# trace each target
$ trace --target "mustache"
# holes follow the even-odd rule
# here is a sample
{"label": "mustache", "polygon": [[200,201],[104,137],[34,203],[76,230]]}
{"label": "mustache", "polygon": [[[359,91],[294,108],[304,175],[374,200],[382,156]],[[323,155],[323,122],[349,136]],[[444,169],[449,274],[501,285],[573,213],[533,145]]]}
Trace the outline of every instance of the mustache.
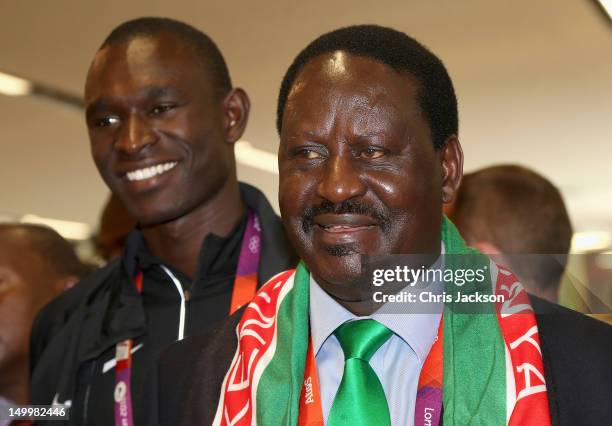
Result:
{"label": "mustache", "polygon": [[384,210],[356,200],[347,200],[341,203],[333,203],[328,201],[324,201],[318,205],[305,208],[302,215],[302,225],[304,232],[309,233],[314,226],[314,218],[321,214],[356,214],[369,216],[375,220],[384,231],[388,231],[390,221],[389,216]]}

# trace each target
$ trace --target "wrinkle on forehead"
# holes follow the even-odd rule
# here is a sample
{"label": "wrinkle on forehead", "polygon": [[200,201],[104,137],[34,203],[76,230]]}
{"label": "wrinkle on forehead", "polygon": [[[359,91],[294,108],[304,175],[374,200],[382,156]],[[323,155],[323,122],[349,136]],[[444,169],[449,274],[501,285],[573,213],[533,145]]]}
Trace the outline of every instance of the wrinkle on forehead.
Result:
{"label": "wrinkle on forehead", "polygon": [[[318,107],[314,110],[319,118],[317,133],[326,133],[338,125],[349,126],[354,134],[371,135],[388,131],[390,117],[398,118],[406,115],[401,108],[393,103],[384,87],[361,87],[347,95],[343,88],[331,85],[320,88],[321,97],[315,96],[312,101],[317,101]],[[290,121],[299,119],[301,126],[310,127],[310,114],[299,108],[305,104],[300,104],[297,93],[287,102],[286,111],[287,117]],[[305,87],[304,95],[315,88]],[[321,109],[325,110],[327,114],[320,114]]]}

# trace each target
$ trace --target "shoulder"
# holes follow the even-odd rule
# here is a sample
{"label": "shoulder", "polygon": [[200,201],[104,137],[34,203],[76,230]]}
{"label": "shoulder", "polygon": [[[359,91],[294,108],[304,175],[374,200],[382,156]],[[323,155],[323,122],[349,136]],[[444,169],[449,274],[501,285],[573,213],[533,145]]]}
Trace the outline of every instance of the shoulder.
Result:
{"label": "shoulder", "polygon": [[612,355],[612,326],[561,306],[530,296],[532,305],[535,310],[550,402],[553,423],[568,424],[599,424],[602,420],[612,418],[612,407],[606,399],[612,394],[612,365],[609,360]]}
{"label": "shoulder", "polygon": [[245,204],[256,213],[261,225],[262,241],[262,248],[260,262],[259,281],[264,282],[280,271],[294,267],[298,263],[298,258],[293,248],[287,238],[280,218],[275,212],[263,193],[255,187],[241,182],[240,187],[241,196]]}
{"label": "shoulder", "polygon": [[609,361],[612,354],[612,326],[567,308],[546,301],[530,295],[532,305],[536,313],[539,335],[543,345],[550,353],[553,364],[563,368],[558,373],[564,373],[574,369],[584,369],[587,377],[591,376],[595,379],[603,374],[608,376],[612,386],[612,365]]}
{"label": "shoulder", "polygon": [[65,382],[64,378],[72,374],[71,370],[79,368],[75,360],[78,343],[81,339],[81,330],[84,320],[93,308],[100,307],[105,302],[99,296],[105,289],[110,288],[114,278],[119,271],[119,261],[93,272],[72,288],[49,303],[38,313],[33,325],[30,338],[30,371],[31,399],[33,403],[44,404],[50,404],[54,394],[59,391],[58,387],[61,382]]}
{"label": "shoulder", "polygon": [[58,316],[63,317],[68,316],[78,308],[89,301],[94,294],[108,283],[113,274],[119,270],[120,266],[120,260],[116,260],[101,268],[91,273],[70,289],[60,295],[43,307],[38,316],[47,320]]}
{"label": "shoulder", "polygon": [[564,348],[570,352],[578,353],[585,352],[584,356],[595,356],[606,351],[609,356],[612,352],[612,326],[575,311],[530,295],[530,300],[535,311],[540,335],[547,340],[550,345],[559,347],[567,342],[574,342],[571,348]]}
{"label": "shoulder", "polygon": [[43,307],[36,317],[33,324],[31,336],[32,354],[31,358],[34,364],[36,362],[36,358],[42,351],[52,336],[56,334],[69,320],[75,312],[84,307],[94,299],[96,294],[103,289],[106,285],[110,285],[112,278],[120,269],[120,260],[117,260],[91,273],[70,289],[63,293]]}

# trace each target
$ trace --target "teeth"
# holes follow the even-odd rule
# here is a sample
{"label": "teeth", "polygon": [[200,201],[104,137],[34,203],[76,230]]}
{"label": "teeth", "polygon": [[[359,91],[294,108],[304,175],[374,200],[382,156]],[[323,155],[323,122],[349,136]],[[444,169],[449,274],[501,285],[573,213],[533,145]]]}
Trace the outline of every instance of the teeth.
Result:
{"label": "teeth", "polygon": [[141,169],[136,170],[126,173],[126,176],[129,181],[138,181],[151,178],[157,175],[160,175],[170,170],[176,166],[178,162],[168,162]]}

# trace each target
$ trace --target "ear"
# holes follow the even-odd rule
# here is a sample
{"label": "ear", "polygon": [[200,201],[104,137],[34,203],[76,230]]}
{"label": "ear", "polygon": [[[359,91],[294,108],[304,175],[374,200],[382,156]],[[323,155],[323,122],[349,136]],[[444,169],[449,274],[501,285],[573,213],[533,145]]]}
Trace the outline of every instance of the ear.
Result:
{"label": "ear", "polygon": [[442,200],[445,204],[450,203],[453,201],[462,178],[463,174],[463,154],[461,146],[457,136],[455,135],[450,135],[445,141],[444,145],[440,148],[440,152],[442,167]]}
{"label": "ear", "polygon": [[240,88],[235,88],[230,91],[223,100],[224,124],[226,131],[226,141],[229,143],[234,143],[240,139],[246,127],[250,109],[250,101],[245,91]]}
{"label": "ear", "polygon": [[471,246],[477,249],[483,253],[483,254],[495,256],[499,256],[501,253],[499,249],[493,244],[488,242],[480,241],[476,242],[475,242],[468,244]]}
{"label": "ear", "polygon": [[508,268],[509,264],[508,260],[497,246],[489,242],[484,241],[470,242],[469,245],[477,249],[481,252],[486,255],[496,263],[496,264],[504,266]]}
{"label": "ear", "polygon": [[58,295],[67,290],[71,288],[79,282],[79,277],[71,275],[60,278],[56,281],[54,286],[55,294]]}

